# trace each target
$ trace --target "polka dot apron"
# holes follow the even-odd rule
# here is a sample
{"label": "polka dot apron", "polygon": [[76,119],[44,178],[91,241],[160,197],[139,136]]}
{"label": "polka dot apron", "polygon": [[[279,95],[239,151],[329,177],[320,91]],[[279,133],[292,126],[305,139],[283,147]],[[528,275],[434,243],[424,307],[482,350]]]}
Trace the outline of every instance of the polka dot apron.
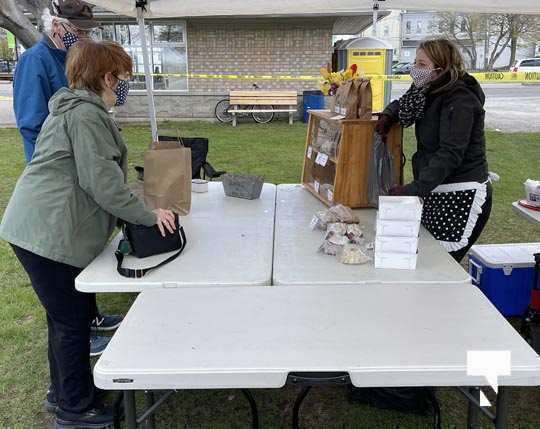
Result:
{"label": "polka dot apron", "polygon": [[422,218],[422,224],[439,242],[448,252],[455,251],[466,247],[479,216],[482,212],[482,207],[486,200],[487,192],[487,183],[465,182],[440,185],[431,192],[424,200]]}

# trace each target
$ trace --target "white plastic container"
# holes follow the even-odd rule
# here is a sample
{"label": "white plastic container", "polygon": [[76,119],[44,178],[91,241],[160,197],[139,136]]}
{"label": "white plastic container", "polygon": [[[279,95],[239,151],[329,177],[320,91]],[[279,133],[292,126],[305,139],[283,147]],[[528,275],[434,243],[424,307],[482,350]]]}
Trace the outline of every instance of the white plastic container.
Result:
{"label": "white plastic container", "polygon": [[534,206],[540,207],[540,181],[536,181],[534,180],[528,179],[524,184],[525,191],[527,203]]}
{"label": "white plastic container", "polygon": [[413,196],[379,196],[378,217],[383,220],[420,220],[422,213],[422,204],[420,198]]}
{"label": "white plastic container", "polygon": [[199,193],[204,193],[208,192],[208,181],[207,181],[203,179],[193,179],[192,182],[192,192]]}
{"label": "white plastic container", "polygon": [[375,260],[374,262],[375,268],[392,269],[415,270],[417,261],[417,254],[381,252],[375,251]]}
{"label": "white plastic container", "polygon": [[396,237],[380,236],[376,236],[375,245],[375,252],[403,253],[416,254],[418,249],[418,237]]}
{"label": "white plastic container", "polygon": [[397,220],[386,220],[380,219],[377,215],[376,228],[376,236],[404,237],[418,237],[419,233],[420,225],[420,220],[411,220],[407,221]]}

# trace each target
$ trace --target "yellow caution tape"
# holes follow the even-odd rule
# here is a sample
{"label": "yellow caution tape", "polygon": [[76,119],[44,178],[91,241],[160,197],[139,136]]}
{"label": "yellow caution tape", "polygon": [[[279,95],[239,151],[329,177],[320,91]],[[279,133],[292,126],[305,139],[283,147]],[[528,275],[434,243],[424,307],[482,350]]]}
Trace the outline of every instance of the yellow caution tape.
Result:
{"label": "yellow caution tape", "polygon": [[[153,73],[152,76],[163,77],[185,77],[195,79],[219,79],[242,80],[279,80],[320,81],[324,79],[320,76],[300,75],[296,76],[288,75],[249,75],[227,74],[208,74],[186,73]],[[470,73],[479,81],[486,82],[535,83],[540,83],[540,72],[482,72],[480,73]],[[373,80],[394,81],[411,81],[411,77],[407,74],[402,75],[365,75]],[[141,73],[135,73],[136,76],[145,76]]]}

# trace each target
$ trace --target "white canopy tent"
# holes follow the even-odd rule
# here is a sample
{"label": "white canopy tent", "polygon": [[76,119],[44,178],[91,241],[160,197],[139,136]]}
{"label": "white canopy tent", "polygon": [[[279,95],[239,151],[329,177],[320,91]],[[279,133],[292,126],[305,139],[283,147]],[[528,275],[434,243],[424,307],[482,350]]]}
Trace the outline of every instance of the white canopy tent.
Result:
{"label": "white canopy tent", "polygon": [[144,18],[197,17],[214,17],[241,16],[245,17],[262,16],[312,16],[339,15],[345,16],[368,12],[373,10],[375,23],[378,10],[400,9],[409,10],[428,10],[485,13],[540,14],[540,0],[521,1],[517,0],[446,0],[280,0],[143,0],[86,0],[93,4],[122,15],[137,17],[140,28],[150,118],[153,139],[157,141],[157,126],[154,103],[151,72],[144,23]]}

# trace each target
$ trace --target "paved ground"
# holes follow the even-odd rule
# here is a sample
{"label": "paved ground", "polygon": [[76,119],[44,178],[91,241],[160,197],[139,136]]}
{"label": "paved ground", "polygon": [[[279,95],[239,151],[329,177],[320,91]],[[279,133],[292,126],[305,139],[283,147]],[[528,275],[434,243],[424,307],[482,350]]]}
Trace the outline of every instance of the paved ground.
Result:
{"label": "paved ground", "polygon": [[15,121],[14,118],[12,103],[12,89],[11,82],[0,81],[0,127],[10,126],[14,126]]}
{"label": "paved ground", "polygon": [[[504,132],[540,132],[540,85],[502,84],[483,84],[482,86],[486,95],[486,101],[485,105],[486,115],[486,127]],[[397,98],[409,87],[405,84],[398,83],[393,85],[392,98]]]}
{"label": "paved ground", "polygon": [[[486,128],[495,129],[505,132],[529,132],[533,131],[540,132],[540,85],[502,84],[486,84],[482,86],[486,94]],[[14,126],[15,122],[13,112],[11,82],[0,82],[0,127]],[[392,98],[397,98],[408,88],[408,84],[394,83],[392,94]]]}

